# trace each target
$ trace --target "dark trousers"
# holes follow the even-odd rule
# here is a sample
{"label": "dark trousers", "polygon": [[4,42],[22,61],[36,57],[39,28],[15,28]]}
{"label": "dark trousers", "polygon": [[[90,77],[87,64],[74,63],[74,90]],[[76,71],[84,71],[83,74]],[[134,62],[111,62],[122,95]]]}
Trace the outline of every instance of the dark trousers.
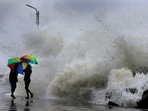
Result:
{"label": "dark trousers", "polygon": [[12,96],[15,90],[17,85],[16,86],[17,82],[10,82],[11,88],[11,94]]}

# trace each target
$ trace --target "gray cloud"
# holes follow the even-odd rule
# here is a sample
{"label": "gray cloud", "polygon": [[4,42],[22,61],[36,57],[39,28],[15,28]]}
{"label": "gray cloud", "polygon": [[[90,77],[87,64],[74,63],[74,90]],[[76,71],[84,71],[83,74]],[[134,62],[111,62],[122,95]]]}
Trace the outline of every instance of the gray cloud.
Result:
{"label": "gray cloud", "polygon": [[145,4],[148,3],[148,1],[146,0],[141,0],[143,1],[139,0],[64,0],[60,1],[60,4],[58,0],[57,0],[57,3],[62,6],[62,8],[66,9],[67,10],[74,11],[79,13],[84,12],[89,12],[104,8],[107,10],[112,11],[112,10],[116,10],[129,6],[129,7],[133,7],[146,6]]}

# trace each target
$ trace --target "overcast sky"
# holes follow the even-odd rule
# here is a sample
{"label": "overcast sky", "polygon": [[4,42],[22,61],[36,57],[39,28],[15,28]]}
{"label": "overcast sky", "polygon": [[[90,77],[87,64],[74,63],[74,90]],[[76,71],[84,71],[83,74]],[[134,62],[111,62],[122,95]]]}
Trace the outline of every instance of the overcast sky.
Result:
{"label": "overcast sky", "polygon": [[0,13],[8,13],[6,12],[13,10],[10,8],[17,8],[17,10],[22,6],[26,4],[29,4],[35,6],[37,8],[44,14],[46,13],[46,15],[51,14],[46,12],[51,12],[56,10],[60,11],[60,9],[64,11],[75,12],[80,14],[87,13],[92,13],[97,11],[101,9],[105,9],[105,10],[110,12],[120,10],[123,8],[131,8],[135,9],[140,8],[147,8],[148,2],[148,0],[22,0],[24,1],[16,0],[12,0],[14,1],[8,0],[1,0],[0,3]]}
{"label": "overcast sky", "polygon": [[[121,19],[122,17],[121,15],[123,14],[126,19],[126,16],[131,19],[135,17],[139,17],[140,20],[143,15],[146,19],[147,18],[148,2],[148,0],[21,0],[23,1],[17,0],[1,0],[0,3],[0,24],[8,23],[6,22],[12,20],[15,20],[17,17],[20,20],[24,18],[26,18],[22,21],[27,22],[29,22],[26,20],[30,19],[30,21],[33,21],[35,11],[26,6],[26,4],[29,4],[37,8],[40,12],[40,17],[42,21],[41,23],[45,22],[45,20],[49,21],[52,17],[53,15],[55,18],[55,15],[63,15],[75,17],[80,18],[84,15],[87,16],[88,14],[92,16],[95,15],[99,15],[100,17],[100,13],[107,18],[112,15],[115,18]],[[29,18],[26,17],[31,17]],[[61,19],[63,18],[58,18]]]}

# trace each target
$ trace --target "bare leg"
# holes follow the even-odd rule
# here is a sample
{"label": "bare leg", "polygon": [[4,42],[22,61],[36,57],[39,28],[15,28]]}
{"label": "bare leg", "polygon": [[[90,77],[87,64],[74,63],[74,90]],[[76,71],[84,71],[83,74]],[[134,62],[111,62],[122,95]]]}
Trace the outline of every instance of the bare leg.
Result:
{"label": "bare leg", "polygon": [[27,96],[26,99],[29,99],[29,92],[31,96],[31,99],[33,97],[33,93],[29,90],[29,86],[30,82],[25,82],[25,87]]}

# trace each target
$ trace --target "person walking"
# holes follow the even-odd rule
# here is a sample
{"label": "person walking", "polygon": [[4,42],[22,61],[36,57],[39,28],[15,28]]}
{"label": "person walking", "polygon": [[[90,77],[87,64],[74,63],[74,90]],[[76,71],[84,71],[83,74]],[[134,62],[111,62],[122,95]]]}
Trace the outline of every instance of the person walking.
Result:
{"label": "person walking", "polygon": [[9,76],[9,80],[11,87],[11,96],[14,100],[16,97],[14,95],[15,90],[17,86],[18,78],[17,79],[18,74],[17,69],[19,64],[17,63],[16,63],[13,68],[11,68]]}
{"label": "person walking", "polygon": [[27,68],[26,66],[26,69],[24,69],[25,74],[24,77],[25,88],[27,96],[26,99],[29,99],[29,92],[30,94],[32,99],[33,95],[33,93],[29,90],[29,86],[31,81],[30,76],[31,78],[32,69],[31,71],[31,66],[28,62]]}

